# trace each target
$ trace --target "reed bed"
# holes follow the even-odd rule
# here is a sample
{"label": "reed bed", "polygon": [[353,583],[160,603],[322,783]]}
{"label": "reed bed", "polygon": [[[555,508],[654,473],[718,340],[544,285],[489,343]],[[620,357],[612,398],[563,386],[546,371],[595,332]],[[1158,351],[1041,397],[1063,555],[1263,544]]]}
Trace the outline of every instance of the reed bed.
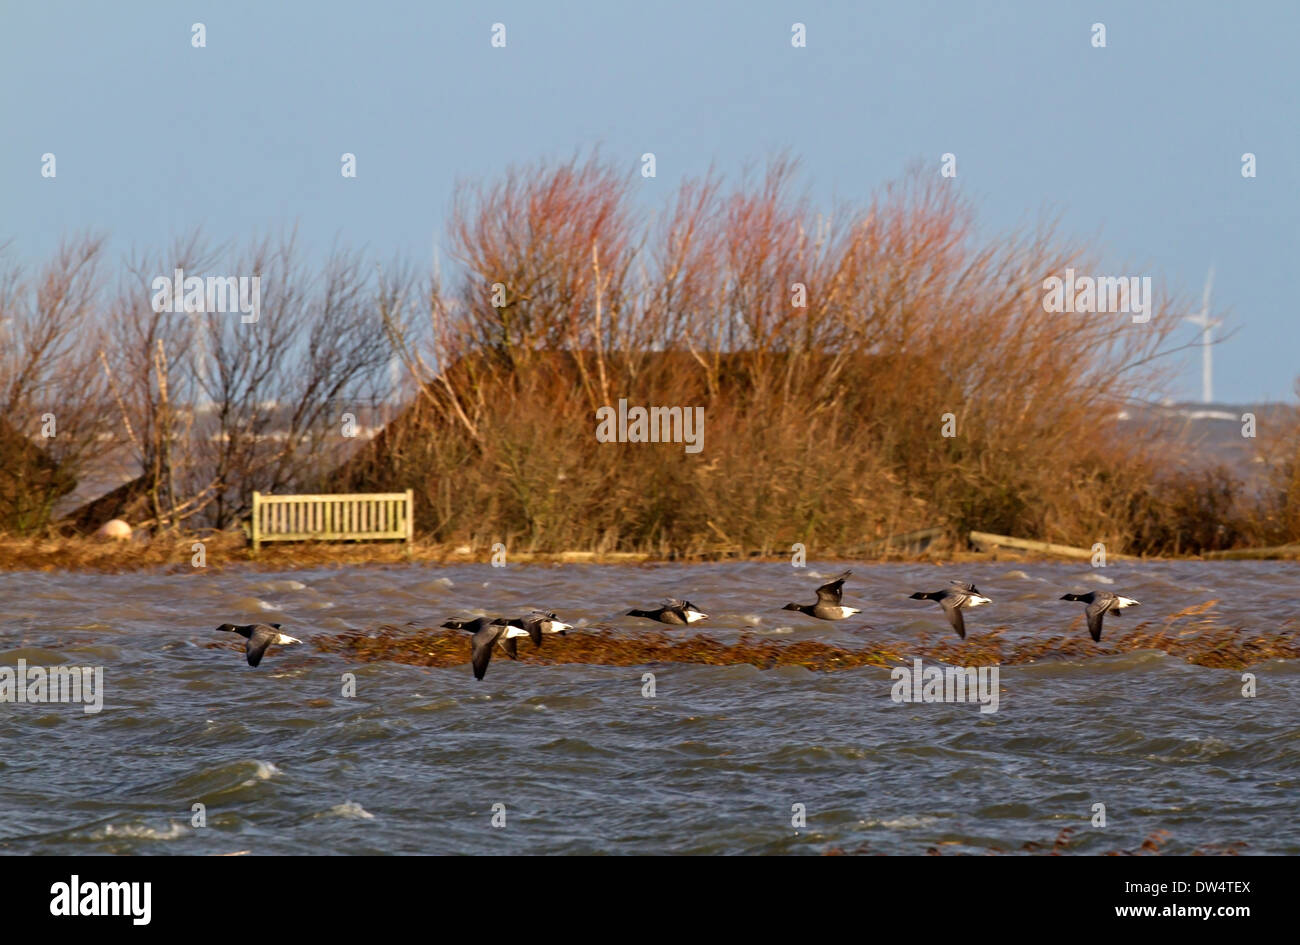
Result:
{"label": "reed bed", "polygon": [[[1200,666],[1239,670],[1268,660],[1300,658],[1300,639],[1293,633],[1224,626],[1207,613],[1214,601],[1158,621],[1146,621],[1125,634],[1108,628],[1108,638],[1095,644],[1080,625],[1070,632],[1010,640],[1002,629],[958,641],[933,641],[926,635],[909,644],[872,645],[864,632],[864,645],[857,648],[816,641],[779,642],[744,632],[736,643],[726,643],[704,634],[681,636],[654,630],[635,633],[600,627],[547,638],[540,649],[526,642],[517,647],[520,662],[546,665],[571,664],[638,666],[658,663],[755,666],[761,669],[798,665],[817,673],[869,666],[888,667],[905,664],[916,658],[963,666],[1022,665],[1050,661],[1081,661],[1142,651],[1158,651]],[[382,625],[372,631],[355,630],[312,640],[318,650],[365,662],[392,662],[431,667],[451,667],[469,663],[470,636],[463,631]]]}

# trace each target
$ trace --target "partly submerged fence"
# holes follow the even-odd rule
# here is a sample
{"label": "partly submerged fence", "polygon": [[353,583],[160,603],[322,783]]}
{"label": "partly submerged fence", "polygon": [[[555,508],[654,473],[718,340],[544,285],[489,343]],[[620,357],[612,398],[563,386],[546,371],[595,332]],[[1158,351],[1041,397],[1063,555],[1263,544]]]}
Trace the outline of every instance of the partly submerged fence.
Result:
{"label": "partly submerged fence", "polygon": [[402,493],[295,495],[273,495],[254,492],[250,528],[251,549],[256,553],[263,542],[273,541],[336,540],[403,540],[409,545],[413,539],[413,489]]}

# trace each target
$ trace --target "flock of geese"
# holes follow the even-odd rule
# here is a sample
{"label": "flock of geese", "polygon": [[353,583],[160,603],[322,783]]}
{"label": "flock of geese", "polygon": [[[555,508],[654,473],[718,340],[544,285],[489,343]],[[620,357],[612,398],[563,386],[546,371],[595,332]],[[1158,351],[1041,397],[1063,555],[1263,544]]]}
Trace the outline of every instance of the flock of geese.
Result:
{"label": "flock of geese", "polygon": [[[495,648],[499,645],[511,659],[517,659],[517,645],[520,638],[527,637],[539,648],[547,634],[563,635],[574,627],[558,619],[555,613],[536,611],[522,618],[479,617],[467,620],[451,619],[440,625],[444,628],[471,633],[471,663],[476,680],[483,679]],[[940,591],[912,593],[910,599],[936,601],[959,637],[965,639],[966,632],[963,611],[993,602],[970,582],[952,581]],[[846,572],[816,589],[816,603],[808,604],[787,603],[782,609],[795,611],[823,620],[843,620],[863,611],[842,604],[844,582],[852,572]],[[227,623],[215,629],[224,632],[235,632],[246,639],[245,651],[248,664],[256,668],[271,644],[288,645],[303,642],[282,632],[280,624],[235,625]],[[1059,599],[1085,603],[1088,628],[1093,640],[1100,641],[1104,616],[1138,604],[1136,600],[1103,590],[1096,590],[1083,594],[1068,593]],[[690,601],[670,599],[654,610],[631,609],[626,615],[651,620],[671,626],[688,626],[709,618]]]}

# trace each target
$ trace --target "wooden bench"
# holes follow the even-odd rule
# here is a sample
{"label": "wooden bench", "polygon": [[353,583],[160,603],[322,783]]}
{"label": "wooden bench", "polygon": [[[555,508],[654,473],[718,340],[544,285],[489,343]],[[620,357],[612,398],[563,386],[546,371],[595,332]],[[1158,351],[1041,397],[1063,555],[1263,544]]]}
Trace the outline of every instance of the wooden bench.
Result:
{"label": "wooden bench", "polygon": [[413,539],[413,489],[400,493],[293,495],[277,495],[254,492],[249,537],[255,555],[262,543],[272,541],[401,540],[410,545]]}

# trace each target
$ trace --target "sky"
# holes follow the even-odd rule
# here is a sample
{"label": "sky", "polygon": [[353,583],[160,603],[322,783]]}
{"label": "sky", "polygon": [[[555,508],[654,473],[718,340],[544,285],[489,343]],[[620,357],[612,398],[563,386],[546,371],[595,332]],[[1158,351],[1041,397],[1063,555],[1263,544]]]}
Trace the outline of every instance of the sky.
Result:
{"label": "sky", "polygon": [[[648,206],[711,166],[731,178],[783,151],[801,160],[802,182],[814,203],[862,202],[917,162],[938,172],[943,153],[957,156],[956,185],[975,207],[982,232],[1007,233],[1050,216],[1063,234],[1095,246],[1112,274],[1151,274],[1198,308],[1208,269],[1215,268],[1212,307],[1231,335],[1214,349],[1216,400],[1239,403],[1292,398],[1300,365],[1300,315],[1281,277],[1293,269],[1300,242],[1300,58],[1293,53],[1300,13],[1298,2],[833,2],[829,0],[510,2],[81,2],[0,0],[0,237],[20,259],[39,259],[67,236],[89,229],[108,235],[114,253],[156,250],[197,227],[217,242],[297,230],[312,252],[340,243],[387,257],[431,258],[457,181],[493,178],[510,165],[565,158],[592,148],[635,171],[644,152],[656,154],[657,178],[643,181]],[[1200,397],[1200,354],[1190,351],[1176,363],[1171,395],[1182,400]],[[340,175],[343,152],[357,155],[356,179]],[[1257,177],[1242,178],[1244,152],[1256,154]],[[790,45],[794,23],[806,24],[806,48]],[[40,176],[45,153],[55,154],[57,177]],[[1106,48],[1093,47],[1094,23],[1105,24]],[[505,24],[505,48],[490,44],[495,23]],[[206,47],[191,45],[195,22],[206,27]]]}

